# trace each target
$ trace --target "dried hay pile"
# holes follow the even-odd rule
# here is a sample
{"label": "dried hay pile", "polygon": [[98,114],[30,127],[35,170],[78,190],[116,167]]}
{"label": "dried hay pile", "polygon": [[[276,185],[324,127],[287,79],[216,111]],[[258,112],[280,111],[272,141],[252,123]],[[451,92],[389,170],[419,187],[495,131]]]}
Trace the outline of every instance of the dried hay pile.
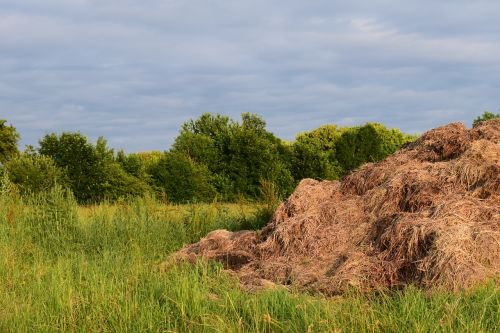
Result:
{"label": "dried hay pile", "polygon": [[337,294],[352,285],[367,290],[381,287],[396,288],[413,283],[424,288],[443,286],[451,290],[468,287],[491,278],[498,278],[500,271],[500,205],[499,186],[500,120],[491,120],[468,131],[462,124],[455,123],[432,130],[384,161],[365,165],[338,182],[304,179],[289,199],[280,205],[269,224],[261,232],[244,231],[234,233],[222,230],[212,232],[199,242],[184,248],[175,254],[174,258],[192,260],[199,258],[219,260],[238,275],[243,286],[250,288],[271,284],[293,285],[303,290],[319,291],[329,295]]}

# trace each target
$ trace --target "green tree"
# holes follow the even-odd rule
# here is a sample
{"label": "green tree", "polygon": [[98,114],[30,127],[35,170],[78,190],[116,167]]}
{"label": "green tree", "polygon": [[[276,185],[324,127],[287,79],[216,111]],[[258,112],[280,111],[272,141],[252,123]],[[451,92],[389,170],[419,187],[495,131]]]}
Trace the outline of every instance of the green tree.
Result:
{"label": "green tree", "polygon": [[92,201],[97,202],[104,200],[114,201],[120,198],[143,196],[151,191],[149,185],[144,181],[134,176],[129,174],[117,163],[113,161],[114,162],[105,163],[100,166],[101,170],[101,178],[98,192],[94,194]]}
{"label": "green tree", "polygon": [[6,124],[6,120],[0,119],[0,163],[4,163],[14,156],[18,154],[17,144],[19,139],[19,135],[16,130],[12,125],[8,126]]}
{"label": "green tree", "polygon": [[59,136],[53,133],[45,136],[40,142],[39,152],[43,155],[50,156],[55,162],[57,166],[65,170],[68,176],[71,189],[77,199],[81,203],[92,203],[104,200],[114,200],[118,198],[133,195],[140,195],[147,191],[147,186],[134,176],[127,174],[115,160],[113,150],[108,148],[106,142],[103,138],[99,138],[94,146],[87,138],[79,133],[73,133],[65,132]]}
{"label": "green tree", "polygon": [[500,118],[500,113],[495,114],[491,112],[486,111],[480,116],[474,119],[473,123],[473,127],[477,126],[480,123],[487,120],[498,118]]}
{"label": "green tree", "polygon": [[230,138],[230,126],[232,122],[229,117],[205,113],[195,120],[190,120],[182,125],[181,131],[175,140],[171,150],[174,152],[179,152],[191,158],[196,162],[207,165],[212,172],[216,174],[224,173],[227,163],[227,157]]}
{"label": "green tree", "polygon": [[16,184],[22,195],[34,194],[48,191],[55,187],[57,183],[63,187],[68,187],[68,178],[64,171],[57,167],[51,157],[35,154],[27,154],[25,153],[11,159],[5,163],[5,170],[7,173],[11,182]]}
{"label": "green tree", "polygon": [[373,123],[368,123],[363,126],[350,128],[344,131],[340,137],[336,142],[336,150],[335,155],[338,162],[344,171],[347,172],[356,168],[365,163],[380,161],[396,151],[404,144],[415,139],[413,136],[407,135],[396,129],[388,129],[381,124]]}
{"label": "green tree", "polygon": [[205,165],[199,165],[186,155],[179,153],[166,152],[156,164],[152,165],[150,170],[152,181],[156,189],[166,194],[168,200],[175,203],[198,202],[202,202],[211,200],[216,196],[216,192],[210,181],[210,173],[208,169]]}
{"label": "green tree", "polygon": [[94,146],[88,142],[87,138],[79,133],[64,132],[59,136],[54,133],[46,135],[39,143],[40,144],[39,153],[51,157],[60,168],[66,170],[70,181],[70,186],[75,196],[79,202],[86,202],[95,201],[96,195],[99,191],[99,182],[101,177],[98,168],[98,157]]}
{"label": "green tree", "polygon": [[300,180],[304,178],[325,179],[337,179],[342,175],[342,170],[336,158],[335,154],[336,150],[335,146],[344,129],[339,128],[335,125],[324,125],[312,131],[298,134],[292,148],[293,152],[292,163],[292,169],[293,175],[296,180]]}
{"label": "green tree", "polygon": [[194,160],[197,164],[204,165],[208,168],[211,174],[211,182],[221,196],[226,199],[235,199],[239,194],[251,197],[258,197],[261,180],[271,181],[277,185],[281,193],[289,193],[293,188],[293,179],[291,175],[289,162],[290,148],[266,129],[265,121],[261,117],[248,113],[242,114],[242,121],[239,123],[224,116],[205,113],[196,120],[191,120],[184,124],[179,135],[176,139],[171,151],[185,155]]}
{"label": "green tree", "polygon": [[288,195],[293,189],[294,182],[290,169],[291,148],[281,140],[266,130],[266,123],[262,118],[256,115],[248,113],[243,113],[241,123],[233,122],[230,127],[230,138],[226,156],[227,164],[226,174],[231,179],[233,188],[233,194],[241,194],[252,197],[258,197],[260,194],[262,181],[267,181],[275,184],[279,195],[282,196]]}
{"label": "green tree", "polygon": [[112,201],[120,198],[132,196],[141,196],[149,191],[147,184],[139,178],[127,173],[122,167],[119,162],[116,161],[114,151],[114,150],[107,147],[107,142],[103,137],[99,137],[96,143],[95,148],[98,163],[97,168],[98,191],[95,195],[95,201],[110,200]]}
{"label": "green tree", "polygon": [[120,150],[117,155],[116,160],[122,167],[127,173],[138,178],[142,179],[146,179],[147,177],[146,169],[146,165],[144,161],[136,154],[125,154],[123,150]]}
{"label": "green tree", "polygon": [[131,154],[132,155],[138,157],[142,164],[143,164],[147,174],[148,174],[148,170],[153,166],[158,163],[163,156],[164,153],[160,151],[146,151],[144,152],[139,152]]}

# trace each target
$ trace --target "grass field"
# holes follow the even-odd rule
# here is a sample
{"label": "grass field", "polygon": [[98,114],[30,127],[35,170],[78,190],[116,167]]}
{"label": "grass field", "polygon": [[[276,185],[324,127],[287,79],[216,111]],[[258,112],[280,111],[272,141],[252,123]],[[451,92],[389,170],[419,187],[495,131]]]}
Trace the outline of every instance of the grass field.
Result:
{"label": "grass field", "polygon": [[164,205],[149,199],[138,199],[131,202],[79,208],[73,199],[62,190],[57,189],[45,195],[23,200],[4,189],[0,201],[0,332],[379,332],[500,332],[500,292],[491,282],[472,291],[453,294],[442,292],[426,294],[413,287],[401,292],[382,292],[365,295],[355,292],[334,299],[283,290],[269,290],[251,294],[240,290],[236,279],[215,263],[177,266],[165,272],[158,269],[158,264],[184,244],[196,241],[210,230],[224,228],[232,230],[258,228],[265,222],[267,212],[263,206],[246,204]]}

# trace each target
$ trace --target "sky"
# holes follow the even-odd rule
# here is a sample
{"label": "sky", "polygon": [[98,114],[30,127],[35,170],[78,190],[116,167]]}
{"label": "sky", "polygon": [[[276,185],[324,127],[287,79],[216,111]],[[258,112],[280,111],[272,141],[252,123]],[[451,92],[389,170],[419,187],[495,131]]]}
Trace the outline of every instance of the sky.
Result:
{"label": "sky", "polygon": [[168,149],[178,133],[182,123],[205,112],[222,113],[238,120],[242,112],[257,113],[265,119],[269,130],[285,140],[293,140],[298,132],[311,130],[325,124],[348,126],[377,122],[411,133],[419,133],[450,122],[461,121],[470,126],[472,119],[486,110],[498,112],[500,105],[500,0],[432,0],[361,1],[313,0],[135,0],[0,0],[0,119],[7,119],[21,134],[20,149],[28,144],[35,145],[42,136],[50,132],[79,131],[93,140],[104,135],[111,147],[129,152]]}

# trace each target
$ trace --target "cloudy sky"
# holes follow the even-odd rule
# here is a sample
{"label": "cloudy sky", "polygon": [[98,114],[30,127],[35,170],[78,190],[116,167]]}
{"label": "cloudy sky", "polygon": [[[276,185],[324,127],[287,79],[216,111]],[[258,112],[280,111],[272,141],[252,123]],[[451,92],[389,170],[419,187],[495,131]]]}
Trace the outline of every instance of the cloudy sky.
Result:
{"label": "cloudy sky", "polygon": [[469,122],[485,110],[497,111],[500,107],[500,0],[385,1],[289,0],[281,1],[237,0],[0,0],[0,116],[16,126],[22,137],[21,145],[34,144],[47,132],[80,131],[93,139],[101,135],[106,137],[112,147],[131,151],[168,149],[183,122],[204,112],[224,113],[238,119],[241,112],[252,112],[264,116],[270,130],[284,139],[292,140],[297,132],[312,129],[327,123],[351,125],[374,121],[415,133],[453,121]]}

